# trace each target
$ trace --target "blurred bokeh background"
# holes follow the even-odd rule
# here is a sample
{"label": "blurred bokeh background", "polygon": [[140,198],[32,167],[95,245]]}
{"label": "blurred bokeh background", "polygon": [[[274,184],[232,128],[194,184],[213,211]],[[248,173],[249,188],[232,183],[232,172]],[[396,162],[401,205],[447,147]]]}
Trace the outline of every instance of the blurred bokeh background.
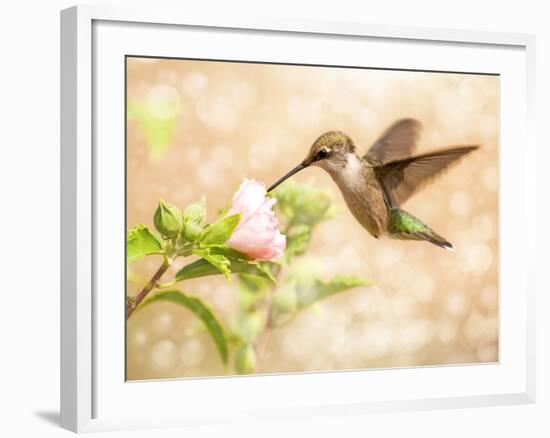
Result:
{"label": "blurred bokeh background", "polygon": [[[152,228],[152,216],[160,197],[181,207],[204,197],[208,200],[209,220],[226,207],[244,177],[271,183],[303,159],[313,141],[324,131],[338,129],[352,137],[361,155],[386,127],[400,117],[415,117],[424,124],[418,152],[458,144],[479,144],[483,147],[408,201],[403,207],[424,221],[456,246],[455,254],[425,243],[374,239],[352,218],[331,178],[319,168],[308,168],[293,179],[328,190],[341,213],[316,229],[308,255],[324,275],[357,274],[373,280],[376,285],[357,288],[322,301],[272,333],[262,372],[289,372],[489,362],[498,361],[498,77],[493,76],[177,60],[127,58],[127,226],[143,223]],[[185,309],[169,303],[159,303],[140,310],[129,320],[127,330],[127,379],[171,378],[227,374],[210,337],[198,327],[196,318]],[[218,276],[185,282],[184,291],[205,299],[227,324],[240,310],[233,284]],[[127,294],[134,295],[160,264],[159,258],[150,257],[132,265]],[[165,279],[185,264],[180,258]]]}

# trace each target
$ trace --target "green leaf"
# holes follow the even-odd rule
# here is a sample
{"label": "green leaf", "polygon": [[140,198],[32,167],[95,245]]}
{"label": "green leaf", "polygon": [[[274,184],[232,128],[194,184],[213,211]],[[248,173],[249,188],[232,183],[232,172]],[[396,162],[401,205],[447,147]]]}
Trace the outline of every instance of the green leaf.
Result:
{"label": "green leaf", "polygon": [[185,266],[179,270],[176,274],[175,280],[178,282],[180,281],[203,277],[207,276],[218,275],[220,274],[220,270],[206,260],[201,258]]}
{"label": "green leaf", "polygon": [[196,315],[206,326],[215,344],[223,363],[227,365],[228,357],[228,350],[223,327],[219,320],[214,313],[203,301],[196,297],[188,296],[177,290],[171,290],[158,293],[145,301],[141,307],[145,306],[152,303],[162,301],[169,301],[184,306]]}
{"label": "green leaf", "polygon": [[213,254],[211,248],[205,248],[203,249],[194,249],[192,253],[201,257],[207,261],[217,269],[229,279],[230,279],[231,270],[230,269],[230,262],[224,255],[220,254]]}
{"label": "green leaf", "polygon": [[306,251],[311,238],[311,227],[306,225],[302,224],[295,227],[287,233],[286,246],[284,256],[284,261],[288,264],[295,255],[302,255]]}
{"label": "green leaf", "polygon": [[145,225],[141,224],[127,231],[127,261],[128,263],[140,260],[147,255],[154,254],[161,254],[163,251],[163,244]]}
{"label": "green leaf", "polygon": [[206,228],[203,232],[200,240],[202,246],[221,245],[227,241],[239,223],[241,215],[239,214],[232,215],[222,218]]}
{"label": "green leaf", "polygon": [[[220,274],[220,270],[206,260],[202,258],[187,265],[178,271],[176,275],[176,281],[178,282],[189,279],[198,278]],[[274,282],[275,280],[266,268],[261,265],[253,263],[233,260],[230,260],[230,271],[233,273],[244,273],[261,277]]]}
{"label": "green leaf", "polygon": [[361,286],[366,286],[372,284],[371,282],[361,277],[357,276],[338,275],[327,281],[316,278],[310,283],[308,282],[304,282],[296,285],[298,302],[297,305],[299,310],[309,306],[314,303],[326,298],[353,288]]}
{"label": "green leaf", "polygon": [[272,283],[264,278],[244,273],[239,273],[238,275],[240,282],[241,287],[254,294],[260,294],[264,292]]}
{"label": "green leaf", "polygon": [[[212,246],[208,248],[211,255],[223,255],[229,262],[229,269],[231,273],[241,273],[258,276],[275,283],[277,283],[265,265],[260,263],[250,261],[235,251],[221,246]],[[202,258],[185,266],[176,273],[176,281],[182,281],[184,280],[220,274],[220,270],[206,259]]]}
{"label": "green leaf", "polygon": [[240,259],[230,259],[231,264],[230,268],[233,273],[242,273],[257,276],[265,279],[273,283],[277,283],[276,279],[275,279],[266,265],[261,263],[253,262],[248,261]]}
{"label": "green leaf", "polygon": [[161,199],[154,215],[154,225],[161,235],[167,238],[176,238],[182,230],[183,223],[181,211],[175,206],[166,202]]}
{"label": "green leaf", "polygon": [[143,102],[128,101],[127,116],[128,120],[135,120],[139,128],[145,136],[146,142],[150,155],[154,159],[159,159],[163,154],[171,145],[176,125],[177,117],[179,113],[179,108],[166,108],[169,110],[165,112],[167,117],[159,118],[154,115],[159,111],[151,111],[147,104]]}

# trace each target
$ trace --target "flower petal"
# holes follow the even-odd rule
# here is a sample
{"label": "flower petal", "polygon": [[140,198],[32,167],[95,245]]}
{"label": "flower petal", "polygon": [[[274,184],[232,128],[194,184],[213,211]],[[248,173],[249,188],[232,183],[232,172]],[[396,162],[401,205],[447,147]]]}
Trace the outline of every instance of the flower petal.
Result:
{"label": "flower petal", "polygon": [[242,215],[241,220],[241,224],[247,220],[264,202],[266,194],[266,188],[265,184],[252,180],[245,179],[241,184],[240,188],[235,194],[233,198],[232,205],[228,213],[228,215],[239,213]]}
{"label": "flower petal", "polygon": [[286,245],[286,238],[277,228],[278,220],[272,209],[277,200],[266,197],[266,188],[264,184],[253,180],[244,180],[239,189],[233,198],[233,203],[228,214],[241,213],[241,221],[227,242],[228,245],[254,259],[259,260],[272,261],[282,256]]}

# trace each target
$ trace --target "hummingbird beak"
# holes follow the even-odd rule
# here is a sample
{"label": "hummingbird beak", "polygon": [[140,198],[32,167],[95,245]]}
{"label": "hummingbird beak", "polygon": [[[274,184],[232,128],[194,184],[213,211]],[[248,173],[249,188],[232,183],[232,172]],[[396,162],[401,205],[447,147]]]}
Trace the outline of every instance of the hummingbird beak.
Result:
{"label": "hummingbird beak", "polygon": [[287,179],[297,173],[303,169],[307,167],[307,165],[301,163],[295,167],[281,178],[271,185],[267,191],[270,192],[273,190]]}

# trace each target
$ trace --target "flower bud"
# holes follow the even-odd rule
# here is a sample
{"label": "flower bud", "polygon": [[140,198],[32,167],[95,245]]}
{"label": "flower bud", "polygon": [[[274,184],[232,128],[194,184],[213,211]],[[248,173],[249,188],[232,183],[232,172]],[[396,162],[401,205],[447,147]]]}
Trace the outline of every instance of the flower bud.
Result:
{"label": "flower bud", "polygon": [[184,238],[189,241],[195,241],[199,239],[202,230],[206,221],[206,202],[203,197],[201,200],[187,206],[183,212],[183,231],[182,233]]}
{"label": "flower bud", "polygon": [[249,345],[244,345],[237,350],[235,360],[235,365],[236,369],[239,374],[249,374],[254,372],[257,366],[257,358],[256,353],[253,347]]}
{"label": "flower bud", "polygon": [[179,209],[173,205],[161,200],[154,215],[154,223],[155,227],[163,237],[170,238],[174,238],[178,236],[182,229],[183,222],[182,221],[182,215]]}
{"label": "flower bud", "polygon": [[192,221],[184,221],[182,234],[185,239],[192,242],[198,240],[201,235],[202,230],[203,228],[196,223]]}
{"label": "flower bud", "polygon": [[183,218],[185,222],[193,222],[200,226],[204,225],[206,218],[206,202],[204,198],[199,201],[189,205],[184,209],[183,214]]}

